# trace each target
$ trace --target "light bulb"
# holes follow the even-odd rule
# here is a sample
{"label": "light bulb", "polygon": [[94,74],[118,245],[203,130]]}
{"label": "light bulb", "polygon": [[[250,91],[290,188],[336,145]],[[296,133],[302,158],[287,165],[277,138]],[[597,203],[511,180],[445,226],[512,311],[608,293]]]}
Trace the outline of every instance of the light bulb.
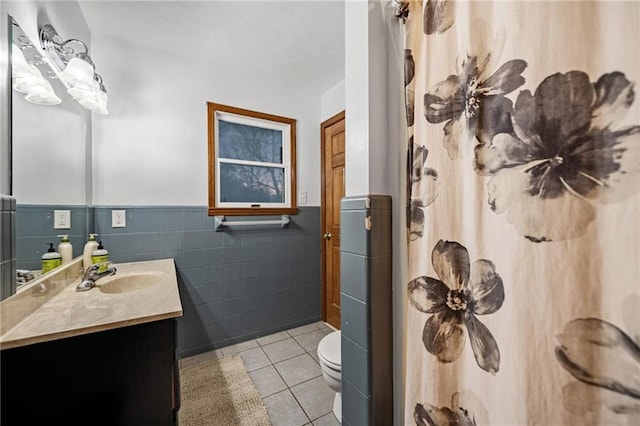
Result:
{"label": "light bulb", "polygon": [[76,87],[72,87],[67,90],[67,91],[72,97],[74,100],[79,101],[85,98],[86,97],[91,95],[92,91],[93,90],[86,90]]}
{"label": "light bulb", "polygon": [[82,90],[91,90],[97,88],[98,84],[94,79],[94,72],[91,64],[79,58],[73,57],[69,62],[64,70],[58,76],[73,87],[76,87]]}
{"label": "light bulb", "polygon": [[81,99],[77,99],[82,107],[96,113],[105,114],[109,114],[106,108],[107,98],[106,93],[100,90],[96,90],[91,92],[84,92],[84,95]]}
{"label": "light bulb", "polygon": [[25,99],[29,102],[36,104],[43,105],[56,105],[61,103],[61,99],[51,90],[50,92],[31,93],[25,96]]}
{"label": "light bulb", "polygon": [[[17,91],[23,93],[30,93],[47,91],[52,86],[43,77],[37,67],[32,64],[28,64],[27,67],[29,73],[16,78],[12,87]],[[46,87],[48,83],[49,87]]]}
{"label": "light bulb", "polygon": [[13,77],[24,77],[30,74],[31,72],[29,69],[28,64],[22,51],[15,43],[12,43],[12,73]]}

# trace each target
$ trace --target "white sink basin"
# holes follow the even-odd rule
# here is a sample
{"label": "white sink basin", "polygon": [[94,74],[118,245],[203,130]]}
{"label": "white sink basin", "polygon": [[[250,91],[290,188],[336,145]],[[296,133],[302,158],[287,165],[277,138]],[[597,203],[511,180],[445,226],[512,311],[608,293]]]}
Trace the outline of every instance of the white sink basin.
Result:
{"label": "white sink basin", "polygon": [[153,286],[162,281],[166,274],[162,272],[137,272],[133,273],[128,273],[120,274],[116,273],[113,277],[98,281],[95,286],[102,292],[109,294],[118,294],[142,290],[146,289]]}

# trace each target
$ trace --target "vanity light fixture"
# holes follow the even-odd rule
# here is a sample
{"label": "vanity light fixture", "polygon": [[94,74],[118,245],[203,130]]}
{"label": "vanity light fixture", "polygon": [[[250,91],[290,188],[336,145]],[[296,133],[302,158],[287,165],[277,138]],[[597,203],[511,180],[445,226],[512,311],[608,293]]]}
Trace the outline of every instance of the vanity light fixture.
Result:
{"label": "vanity light fixture", "polygon": [[102,77],[95,72],[95,66],[88,52],[88,47],[83,41],[76,39],[62,40],[51,24],[45,24],[40,29],[40,44],[48,56],[50,64],[60,79],[67,88],[70,95],[84,108],[97,113],[104,114],[108,113],[106,106],[107,100],[106,90],[102,82]]}
{"label": "vanity light fixture", "polygon": [[32,63],[28,63],[22,50],[24,48],[34,48],[29,41],[19,46],[12,42],[12,66],[13,88],[17,91],[25,94],[25,99],[29,102],[42,105],[55,105],[61,103],[61,99],[56,95],[50,82],[45,79],[39,69]]}

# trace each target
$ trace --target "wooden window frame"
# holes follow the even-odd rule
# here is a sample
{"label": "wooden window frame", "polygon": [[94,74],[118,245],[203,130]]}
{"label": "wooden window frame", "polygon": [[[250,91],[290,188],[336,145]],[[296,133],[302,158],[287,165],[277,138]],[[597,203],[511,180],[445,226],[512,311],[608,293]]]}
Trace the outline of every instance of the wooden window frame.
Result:
{"label": "wooden window frame", "polygon": [[[209,197],[208,212],[209,216],[218,215],[236,216],[298,214],[296,192],[296,120],[289,118],[215,103],[207,102],[208,118],[208,181]],[[249,207],[228,207],[220,206],[216,198],[216,180],[217,172],[216,135],[217,131],[216,126],[218,113],[238,116],[244,119],[255,120],[255,125],[259,127],[260,122],[268,122],[289,127],[290,133],[288,166],[289,164],[289,188],[286,188],[289,205],[285,207],[271,207],[262,205]]]}

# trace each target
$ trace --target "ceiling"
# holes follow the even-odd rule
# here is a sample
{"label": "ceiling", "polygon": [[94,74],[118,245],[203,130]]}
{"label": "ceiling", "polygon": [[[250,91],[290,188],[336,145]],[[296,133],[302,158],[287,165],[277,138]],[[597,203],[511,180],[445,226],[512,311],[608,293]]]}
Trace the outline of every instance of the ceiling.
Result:
{"label": "ceiling", "polygon": [[345,33],[344,0],[309,1],[305,0],[285,1],[268,0],[256,1],[229,0],[189,1],[112,1],[79,0],[80,5],[92,35],[112,37],[147,48],[169,52],[206,65],[227,66],[231,72],[244,74],[248,77],[260,76],[275,84],[297,88],[305,87],[321,94],[344,77]]}

